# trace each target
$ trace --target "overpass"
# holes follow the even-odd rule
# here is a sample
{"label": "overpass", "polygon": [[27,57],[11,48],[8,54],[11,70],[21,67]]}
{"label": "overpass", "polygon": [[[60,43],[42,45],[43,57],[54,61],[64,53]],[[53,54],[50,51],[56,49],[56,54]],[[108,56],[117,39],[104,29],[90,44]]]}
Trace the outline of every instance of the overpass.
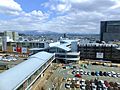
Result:
{"label": "overpass", "polygon": [[43,75],[43,73],[45,70],[52,62],[55,58],[55,56],[56,55],[52,54],[42,51],[43,52],[40,52],[29,57],[28,60],[25,61],[6,71],[0,74],[0,90],[29,90],[32,85],[37,79]]}

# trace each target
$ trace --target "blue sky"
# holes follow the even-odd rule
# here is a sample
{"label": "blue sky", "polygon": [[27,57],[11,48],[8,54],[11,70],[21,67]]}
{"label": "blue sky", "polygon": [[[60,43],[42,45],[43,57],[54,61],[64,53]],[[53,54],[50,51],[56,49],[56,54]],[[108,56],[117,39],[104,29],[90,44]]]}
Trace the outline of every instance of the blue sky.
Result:
{"label": "blue sky", "polygon": [[47,2],[49,0],[15,0],[16,2],[20,4],[22,9],[26,12],[30,12],[34,10],[42,10],[44,12],[48,10],[42,7],[44,6],[41,6],[41,4]]}
{"label": "blue sky", "polygon": [[10,30],[20,30],[24,31],[29,30],[36,30],[39,32],[50,31],[62,33],[66,33],[70,32],[77,33],[92,34],[99,33],[100,29],[100,21],[107,20],[118,20],[120,17],[120,0],[0,0],[0,29],[1,31]]}

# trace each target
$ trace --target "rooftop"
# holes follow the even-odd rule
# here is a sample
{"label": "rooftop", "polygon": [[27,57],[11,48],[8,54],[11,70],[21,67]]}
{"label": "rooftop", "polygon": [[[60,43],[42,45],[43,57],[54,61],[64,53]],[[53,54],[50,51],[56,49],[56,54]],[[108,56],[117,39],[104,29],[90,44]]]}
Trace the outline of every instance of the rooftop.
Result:
{"label": "rooftop", "polygon": [[[0,74],[0,90],[17,90],[15,89],[19,86],[27,79],[36,71],[46,62],[48,62],[46,61],[54,55],[46,52],[40,52],[36,54],[31,56],[30,58],[29,56],[29,59],[23,62],[8,70]],[[6,85],[7,83],[7,87]],[[12,83],[13,82],[15,83]]]}

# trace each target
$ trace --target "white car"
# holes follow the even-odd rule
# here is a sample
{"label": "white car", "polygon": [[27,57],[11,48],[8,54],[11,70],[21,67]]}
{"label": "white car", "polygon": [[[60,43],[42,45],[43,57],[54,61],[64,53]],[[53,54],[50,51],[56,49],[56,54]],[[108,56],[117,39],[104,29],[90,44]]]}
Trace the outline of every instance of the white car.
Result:
{"label": "white car", "polygon": [[106,88],[105,84],[103,84],[103,90],[107,90],[107,86]]}
{"label": "white car", "polygon": [[87,75],[87,73],[88,72],[84,71],[84,75]]}
{"label": "white car", "polygon": [[84,73],[83,69],[79,69],[81,70],[79,71],[82,76]]}
{"label": "white car", "polygon": [[69,83],[65,83],[65,86],[66,88],[70,88],[70,84]]}
{"label": "white car", "polygon": [[83,79],[81,79],[80,82],[81,85],[84,85],[85,84],[85,80]]}
{"label": "white car", "polygon": [[117,77],[120,78],[120,73],[117,73]]}
{"label": "white car", "polygon": [[111,77],[112,75],[112,73],[111,72],[107,72],[108,76]]}
{"label": "white car", "polygon": [[111,70],[112,76],[113,77],[115,77],[116,79],[117,75],[116,72],[112,71]]}
{"label": "white car", "polygon": [[97,88],[97,87],[93,82],[91,85],[92,90],[96,90]]}
{"label": "white car", "polygon": [[80,85],[80,90],[86,90],[85,86],[86,88],[86,84],[82,85]]}

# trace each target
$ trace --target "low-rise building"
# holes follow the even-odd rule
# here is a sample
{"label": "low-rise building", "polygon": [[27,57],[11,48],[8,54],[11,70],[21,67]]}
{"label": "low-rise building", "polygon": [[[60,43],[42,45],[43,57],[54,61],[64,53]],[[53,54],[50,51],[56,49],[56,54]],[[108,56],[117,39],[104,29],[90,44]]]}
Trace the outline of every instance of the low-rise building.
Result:
{"label": "low-rise building", "polygon": [[92,43],[88,43],[86,44],[79,44],[78,47],[78,52],[79,50],[81,54],[80,55],[81,58],[84,59],[95,59],[108,60],[114,62],[120,62],[120,50],[117,49],[118,45],[114,44],[106,44]]}

